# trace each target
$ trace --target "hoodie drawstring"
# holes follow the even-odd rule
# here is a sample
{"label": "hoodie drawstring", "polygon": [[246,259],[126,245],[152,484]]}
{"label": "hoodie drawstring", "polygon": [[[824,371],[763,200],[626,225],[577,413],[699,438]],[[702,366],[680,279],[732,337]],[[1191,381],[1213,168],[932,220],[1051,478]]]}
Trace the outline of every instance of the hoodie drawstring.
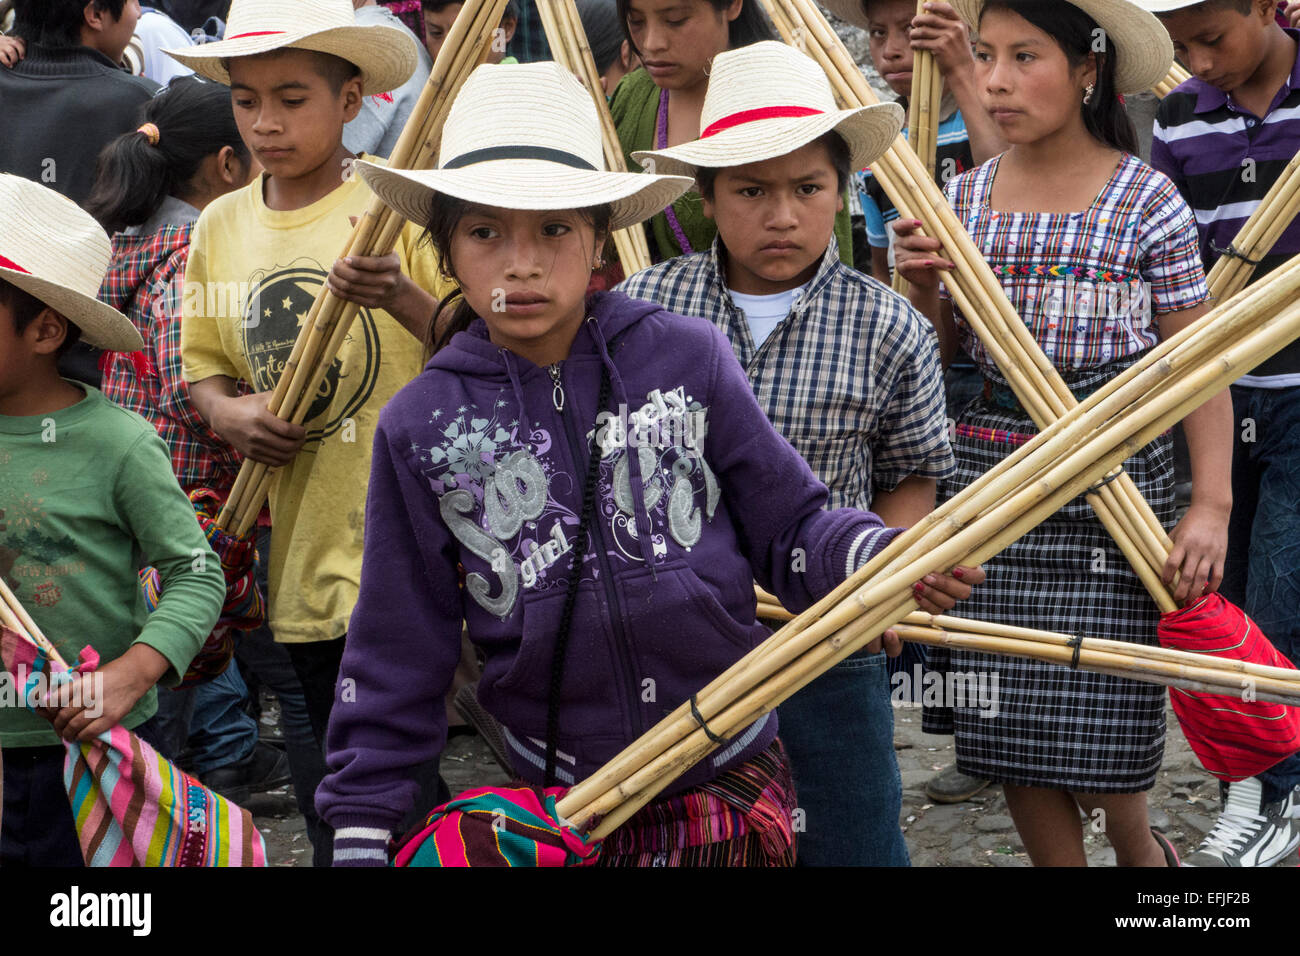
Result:
{"label": "hoodie drawstring", "polygon": [[519,408],[519,422],[526,435],[528,428],[528,417],[521,385],[517,369],[514,362],[514,355],[507,349],[503,348],[499,350],[503,356],[508,376],[511,382],[515,398]]}
{"label": "hoodie drawstring", "polygon": [[[657,571],[654,563],[651,537],[653,528],[650,517],[644,506],[644,477],[641,470],[640,456],[628,440],[624,452],[628,458],[632,502],[639,549],[646,566],[650,568],[653,579],[657,581]],[[622,408],[631,409],[625,387],[609,353],[607,344],[598,322],[590,316],[587,321],[610,379],[616,400]]]}

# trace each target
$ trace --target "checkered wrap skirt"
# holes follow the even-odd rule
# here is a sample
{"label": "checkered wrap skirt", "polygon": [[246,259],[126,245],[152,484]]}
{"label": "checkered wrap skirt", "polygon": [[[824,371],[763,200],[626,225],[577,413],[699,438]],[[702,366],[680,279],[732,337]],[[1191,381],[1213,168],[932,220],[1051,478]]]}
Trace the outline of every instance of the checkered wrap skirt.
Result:
{"label": "checkered wrap skirt", "polygon": [[[955,649],[929,648],[931,670],[982,675],[981,693],[947,695],[941,705],[923,710],[923,729],[930,733],[955,735],[958,769],[964,773],[1011,784],[1088,792],[1138,792],[1151,788],[1162,759],[1165,730],[1165,690],[1162,686],[1074,670],[1062,665]],[[989,579],[953,612],[974,619],[1151,645],[1157,644],[1158,609],[1082,495],[983,566]],[[1038,431],[1001,385],[968,404],[958,421],[954,443],[958,471],[940,486],[940,499],[952,497]],[[1166,529],[1173,517],[1172,441],[1167,432],[1123,464]],[[1120,370],[1116,365],[1070,384],[1076,395],[1087,394]]]}

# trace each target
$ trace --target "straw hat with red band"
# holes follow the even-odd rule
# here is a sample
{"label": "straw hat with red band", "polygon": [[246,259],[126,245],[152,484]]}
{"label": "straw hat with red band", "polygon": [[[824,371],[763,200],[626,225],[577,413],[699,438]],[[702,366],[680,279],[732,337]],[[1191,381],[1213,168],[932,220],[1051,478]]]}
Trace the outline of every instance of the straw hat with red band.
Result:
{"label": "straw hat with red band", "polygon": [[787,154],[834,130],[848,145],[853,170],[863,169],[882,155],[897,136],[906,117],[901,107],[891,103],[846,110],[838,110],[828,78],[814,60],[782,42],[764,41],[718,54],[713,61],[701,118],[701,138],[666,150],[634,152],[632,157],[652,172],[693,176],[698,167],[721,168],[748,164]]}
{"label": "straw hat with red band", "polygon": [[692,180],[675,176],[612,172],[606,169],[598,115],[591,96],[573,74],[552,61],[524,64],[480,65],[468,78],[450,108],[440,141],[439,168],[430,170],[398,170],[358,160],[355,167],[379,198],[409,220],[422,225],[429,219],[433,194],[442,193],[485,206],[524,210],[561,210],[610,205],[610,228],[616,230],[648,219],[687,192]]}
{"label": "straw hat with red band", "polygon": [[111,243],[98,223],[72,201],[45,186],[11,174],[0,174],[0,209],[7,211],[0,221],[0,278],[39,300],[81,328],[82,340],[101,349],[126,352],[143,349],[144,343],[133,323],[123,314],[99,301],[96,297],[111,260]]}
{"label": "straw hat with red band", "polygon": [[386,92],[401,86],[413,74],[419,58],[415,40],[407,31],[389,26],[357,24],[351,0],[233,0],[224,40],[164,52],[204,77],[226,85],[231,83],[224,60],[292,48],[332,54],[356,65],[361,73],[364,96]]}
{"label": "straw hat with red band", "polygon": [[[1129,0],[1058,0],[1063,3],[1068,2],[1090,16],[1105,34],[1108,42],[1107,48],[1115,57],[1116,72],[1115,76],[1116,90],[1121,96],[1149,90],[1167,75],[1174,59],[1173,44],[1166,29],[1152,13]],[[986,0],[949,0],[957,14],[969,25],[978,30],[978,21]]]}

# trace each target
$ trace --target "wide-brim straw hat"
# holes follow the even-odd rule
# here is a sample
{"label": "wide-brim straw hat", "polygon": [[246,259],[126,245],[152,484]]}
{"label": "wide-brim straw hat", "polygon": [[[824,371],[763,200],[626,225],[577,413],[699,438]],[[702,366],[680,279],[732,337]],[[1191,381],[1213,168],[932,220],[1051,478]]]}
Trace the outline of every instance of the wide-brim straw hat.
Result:
{"label": "wide-brim straw hat", "polygon": [[654,172],[694,176],[698,167],[721,168],[743,165],[785,155],[834,130],[848,145],[853,171],[875,162],[895,140],[906,117],[901,107],[893,103],[839,110],[826,74],[814,60],[790,46],[776,41],[764,41],[718,54],[713,61],[701,118],[701,138],[669,149],[633,152],[633,158]]}
{"label": "wide-brim straw hat", "polygon": [[110,351],[135,351],[145,347],[139,331],[126,316],[95,298],[111,261],[111,244],[102,227],[73,201],[38,183],[10,174],[0,174],[0,207],[7,212],[0,220],[0,278],[40,300],[80,328],[83,342]]}
{"label": "wide-brim straw hat", "polygon": [[518,210],[563,210],[609,204],[612,230],[642,222],[665,208],[691,188],[691,179],[677,176],[611,172],[606,168],[598,114],[592,96],[571,73],[552,61],[524,64],[481,65],[469,76],[452,105],[442,133],[437,170],[398,170],[360,161],[355,166],[379,198],[409,220],[422,225],[428,221],[433,193],[443,193],[477,204]]}
{"label": "wide-brim straw hat", "polygon": [[1139,7],[1153,14],[1165,13],[1201,4],[1206,0],[1134,0]]}
{"label": "wide-brim straw hat", "polygon": [[354,64],[361,72],[363,96],[396,90],[413,75],[419,59],[415,40],[407,31],[386,25],[357,25],[351,0],[233,0],[224,40],[164,52],[204,77],[229,86],[230,78],[224,61],[289,48],[331,54]]}
{"label": "wide-brim straw hat", "polygon": [[850,24],[867,30],[868,24],[864,0],[818,0],[819,4],[840,19]]}
{"label": "wide-brim straw hat", "polygon": [[[1118,94],[1125,95],[1149,90],[1167,76],[1174,59],[1173,44],[1166,29],[1152,13],[1128,0],[1059,0],[1070,3],[1087,13],[1106,34],[1107,49],[1112,51],[1116,61],[1116,86]],[[949,0],[961,19],[976,29],[985,0]]]}

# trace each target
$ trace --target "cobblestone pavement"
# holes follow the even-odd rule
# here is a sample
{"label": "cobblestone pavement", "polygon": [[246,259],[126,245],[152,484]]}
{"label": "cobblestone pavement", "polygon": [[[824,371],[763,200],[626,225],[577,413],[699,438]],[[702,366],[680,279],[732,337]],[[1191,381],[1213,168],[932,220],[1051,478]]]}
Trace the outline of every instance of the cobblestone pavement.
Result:
{"label": "cobblestone pavement", "polygon": [[[914,866],[1029,866],[1029,861],[1009,815],[1000,787],[992,786],[968,802],[954,805],[935,805],[924,795],[924,783],[938,770],[954,762],[951,738],[922,734],[919,710],[897,709],[895,744],[904,790],[901,822]],[[1152,825],[1167,834],[1181,855],[1193,851],[1218,816],[1219,802],[1217,782],[1197,763],[1170,710],[1165,759],[1150,797]],[[310,866],[311,855],[302,818],[298,815],[291,791],[287,788],[253,798],[248,805],[267,840],[272,866]],[[479,738],[459,735],[450,741],[441,769],[453,794],[477,786],[503,784],[506,779]],[[1104,837],[1085,828],[1085,844],[1091,866],[1114,866],[1114,854]],[[1298,861],[1295,852],[1278,866],[1295,866]]]}

